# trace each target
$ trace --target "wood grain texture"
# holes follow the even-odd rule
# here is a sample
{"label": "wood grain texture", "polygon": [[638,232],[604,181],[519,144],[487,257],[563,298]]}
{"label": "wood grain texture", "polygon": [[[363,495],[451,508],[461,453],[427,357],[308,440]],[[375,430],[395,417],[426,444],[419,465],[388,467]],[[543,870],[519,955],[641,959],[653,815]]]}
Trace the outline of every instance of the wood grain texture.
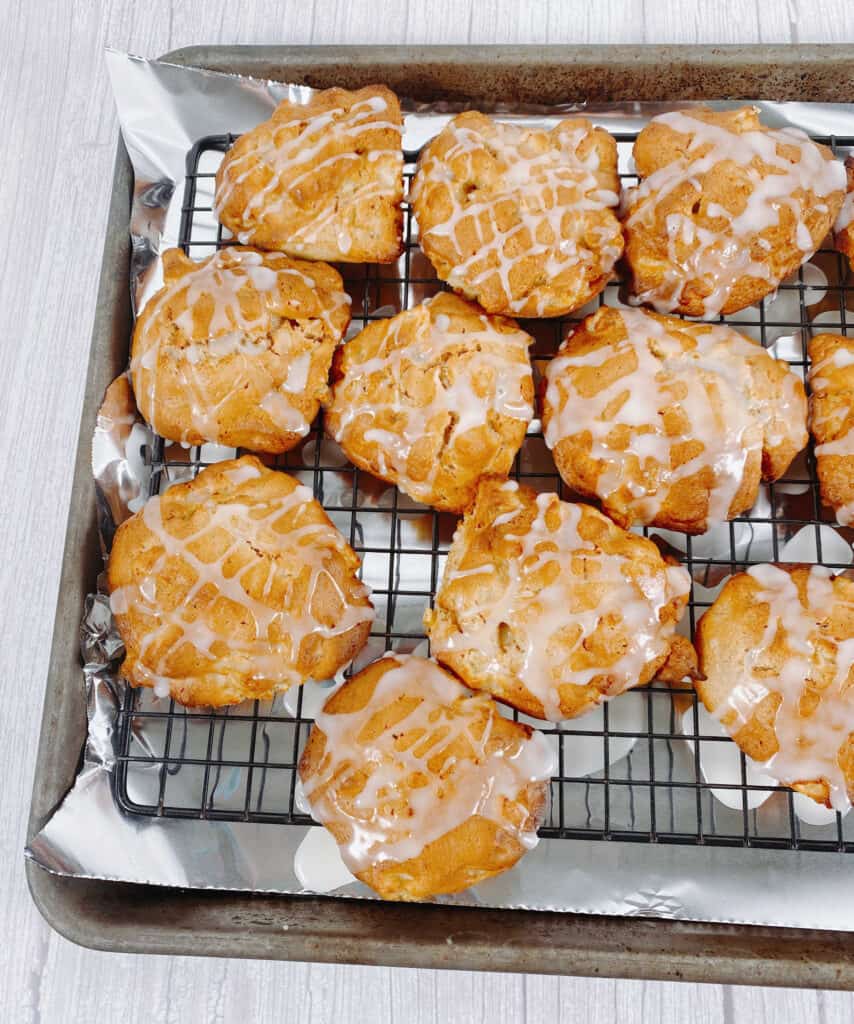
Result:
{"label": "wood grain texture", "polygon": [[0,592],[4,631],[0,654],[0,766],[5,782],[0,799],[0,861],[5,885],[0,903],[0,1020],[16,1023],[108,1021],[195,1024],[238,1021],[438,1024],[482,1021],[598,1024],[658,1021],[739,1024],[794,1021],[845,1024],[854,1018],[854,995],[633,982],[175,958],[112,956],[75,948],[47,929],[30,902],[23,877],[22,850],[62,546],[117,127],[101,54],[106,43],[150,56],[192,43],[424,43],[841,42],[854,40],[854,7],[849,0],[700,0],[692,5],[678,0],[526,0],[297,0],[103,0],[0,0],[0,288],[0,479],[0,548],[4,553]]}

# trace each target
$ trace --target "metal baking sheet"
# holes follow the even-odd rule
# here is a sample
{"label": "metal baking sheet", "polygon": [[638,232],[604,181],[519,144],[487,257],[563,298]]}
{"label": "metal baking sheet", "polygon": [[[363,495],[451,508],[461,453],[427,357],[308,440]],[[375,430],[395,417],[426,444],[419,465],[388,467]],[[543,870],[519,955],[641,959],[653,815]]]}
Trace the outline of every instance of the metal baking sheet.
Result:
{"label": "metal baking sheet", "polygon": [[[647,912],[668,914],[673,911],[674,907],[669,907],[670,896],[674,891],[672,887],[660,886],[652,891],[663,897],[661,901],[663,907],[655,907],[655,899],[650,899],[648,892],[644,901],[642,901],[640,908],[635,908],[634,912],[637,913],[639,909],[641,913]],[[605,855],[605,850],[624,850],[628,849],[627,847],[608,844],[604,846],[601,844],[589,844],[597,848],[597,855],[601,857]],[[830,868],[829,860],[835,857],[835,855],[825,855],[821,856],[820,860],[824,866],[824,872],[828,871]],[[702,850],[683,850],[678,851],[681,854],[689,853],[694,854],[700,854],[710,852]],[[576,842],[571,844],[562,844],[573,849],[580,849],[582,844]],[[782,939],[782,934],[778,932],[777,935],[780,936],[779,943],[781,948],[786,945],[786,940]],[[743,855],[753,856],[756,851],[738,851]],[[662,874],[662,878],[669,878],[669,869],[665,869]],[[725,853],[729,855],[736,852],[736,851],[715,851],[715,854],[720,853]],[[443,908],[443,912],[446,912],[449,916],[449,921],[452,911],[448,908]],[[391,920],[392,915],[392,908],[385,908],[384,906],[383,910],[389,910],[389,920]],[[510,915],[509,918],[505,914],[505,919],[509,921],[512,918],[518,917],[520,915]],[[627,937],[633,929],[628,928],[623,932]],[[617,967],[616,969],[619,973],[623,973],[623,967]],[[651,848],[646,847],[643,853],[648,854]],[[679,902],[678,896],[674,896],[674,904]],[[674,913],[679,917],[679,911],[677,906]],[[657,847],[656,850],[665,850],[668,848],[662,847]],[[425,916],[429,913],[428,908],[424,908]],[[624,876],[628,882],[631,878],[630,875]],[[127,335],[125,333],[125,354],[126,352],[126,339]],[[365,917],[366,921],[370,915],[366,913]],[[544,965],[543,969],[553,969]],[[531,915],[522,915],[529,919]],[[622,873],[623,869],[621,865],[619,869]],[[113,364],[117,360],[113,358]],[[619,864],[620,860],[616,862],[611,862]],[[623,913],[628,912],[624,908]],[[787,856],[794,856],[788,853]],[[210,823],[214,825],[220,823]],[[758,860],[753,862],[758,864]],[[478,913],[484,913],[479,910]],[[795,855],[800,857],[800,854]]]}

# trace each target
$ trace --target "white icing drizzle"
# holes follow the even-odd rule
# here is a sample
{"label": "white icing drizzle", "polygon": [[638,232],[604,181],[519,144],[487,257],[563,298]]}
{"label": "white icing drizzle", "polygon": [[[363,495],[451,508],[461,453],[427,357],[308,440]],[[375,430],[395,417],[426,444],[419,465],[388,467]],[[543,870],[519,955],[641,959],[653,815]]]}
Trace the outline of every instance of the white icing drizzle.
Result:
{"label": "white icing drizzle", "polygon": [[[302,642],[311,635],[330,637],[341,635],[363,622],[373,620],[374,612],[370,604],[356,604],[344,593],[327,567],[327,559],[349,548],[340,532],[328,522],[303,522],[310,507],[316,504],[310,489],[298,483],[289,494],[272,499],[254,494],[252,484],[263,475],[253,459],[243,458],[224,471],[235,490],[229,501],[217,500],[200,487],[185,498],[203,512],[199,526],[192,534],[178,537],[168,529],[162,518],[163,496],[151,497],[140,513],[147,528],[154,534],[160,553],[139,581],[114,589],[110,599],[112,612],[119,617],[134,609],[148,618],[148,627],[137,652],[134,668],[137,678],[145,680],[161,698],[170,694],[172,684],[182,682],[167,675],[167,659],[180,647],[189,643],[201,657],[212,660],[211,672],[216,672],[216,658],[239,656],[253,679],[265,679],[282,689],[305,680],[296,668]],[[254,625],[254,636],[249,639],[218,633],[208,625],[208,612],[222,598],[245,609]],[[177,558],[192,575],[194,580],[176,608],[168,609],[158,593],[158,582]],[[236,572],[233,564],[248,546],[270,554],[261,600],[251,597],[241,579],[258,568],[255,557]],[[317,587],[321,580],[335,588],[342,609],[333,626],[320,623],[312,610]],[[205,536],[222,532],[229,538],[213,561],[205,561],[196,553]],[[311,573],[303,608],[290,607],[292,582],[306,565]],[[292,517],[290,531],[283,533],[275,527],[287,515]],[[367,598],[370,588],[360,583],[353,596]],[[274,599],[271,594],[284,586],[284,598]],[[176,524],[183,530],[188,522],[180,517]],[[204,481],[204,470],[197,481]]]}
{"label": "white icing drizzle", "polygon": [[308,383],[311,363],[311,352],[309,351],[301,354],[294,359],[289,368],[287,376],[281,387],[284,390],[290,393],[299,393],[305,390]]}
{"label": "white icing drizzle", "polygon": [[[732,736],[747,723],[760,703],[769,693],[778,693],[782,698],[773,723],[780,749],[762,765],[762,770],[785,785],[824,779],[829,788],[831,807],[845,814],[851,804],[844,773],[837,762],[837,755],[854,729],[854,695],[849,678],[854,661],[854,637],[838,641],[818,626],[842,600],[832,586],[830,570],[816,564],[810,568],[804,603],[791,574],[778,566],[765,564],[750,567],[747,572],[760,584],[754,602],[768,604],[768,619],[760,642],[745,655],[740,681],[714,713],[718,719],[733,711],[732,720],[724,725]],[[832,651],[834,677],[824,689],[808,686],[818,661],[817,641],[822,644],[822,660]],[[775,642],[784,641],[788,653],[777,676],[758,675],[764,657]],[[803,700],[810,693],[821,696],[816,706],[803,714]]]}
{"label": "white icing drizzle", "polygon": [[854,191],[850,191],[846,195],[841,208],[834,225],[834,231],[838,233],[843,231],[849,227],[854,221]]}
{"label": "white icing drizzle", "polygon": [[[254,145],[239,155],[227,156],[220,174],[213,205],[215,214],[221,218],[236,189],[261,165],[270,173],[269,181],[249,197],[244,207],[235,214],[247,228],[237,234],[241,241],[251,239],[253,231],[282,212],[286,204],[299,203],[299,212],[307,218],[303,224],[296,223],[282,243],[290,254],[300,255],[310,249],[324,229],[346,218],[347,211],[377,197],[396,203],[400,194],[403,160],[400,144],[402,125],[387,118],[391,115],[385,97],[371,96],[352,104],[349,108],[337,106],[306,116],[307,108],[284,101],[264,126],[268,131],[254,134]],[[298,202],[303,193],[310,195],[313,179],[333,166],[360,160],[367,143],[367,133],[391,129],[397,138],[393,146],[377,148],[375,141],[366,158],[372,163],[382,162],[365,183],[353,188],[340,188],[330,191],[326,202],[307,205]],[[342,257],[350,251],[352,241],[343,226],[338,232],[337,241]],[[315,161],[344,139],[347,147],[340,152],[330,152],[322,159]]]}
{"label": "white icing drizzle", "polygon": [[[483,285],[497,274],[506,300],[501,310],[540,316],[545,314],[554,278],[568,271],[597,267],[596,276],[608,277],[624,246],[616,217],[586,232],[582,213],[590,211],[598,214],[618,205],[618,193],[601,188],[596,176],[600,159],[594,146],[584,158],[578,153],[591,128],[561,126],[549,133],[494,121],[495,134],[484,134],[454,118],[441,133],[452,136],[453,144],[442,157],[432,145],[423,152],[409,193],[416,210],[426,191],[441,182],[452,211],[441,223],[421,227],[423,240],[450,239],[457,254],[446,280],[454,288],[466,294],[477,295]],[[478,178],[477,160],[485,152],[499,158],[501,182],[482,197],[477,190],[462,193],[459,182]],[[512,275],[521,262],[544,256],[547,284],[514,296]],[[457,230],[463,222],[475,223],[480,244],[473,252],[458,239]],[[566,299],[567,311],[586,299],[588,284],[585,273],[577,284],[577,296]],[[585,236],[597,235],[598,244],[593,252],[585,244]],[[506,225],[508,204],[512,204],[514,215]],[[472,276],[471,270],[480,264],[484,268]]]}
{"label": "white icing drizzle", "polygon": [[[668,653],[676,624],[660,622],[660,611],[674,599],[688,596],[691,578],[683,567],[662,564],[655,571],[639,577],[636,563],[622,554],[604,553],[577,531],[585,506],[560,501],[555,494],[540,493],[536,497],[537,516],[523,534],[514,533],[513,521],[523,508],[495,517],[489,527],[518,543],[518,551],[503,563],[508,578],[500,597],[495,598],[495,576],[492,564],[476,567],[484,573],[483,598],[468,592],[466,602],[455,607],[456,629],[446,637],[431,636],[435,651],[483,651],[490,659],[483,672],[502,677],[506,671],[501,638],[502,627],[509,624],[516,644],[522,644],[521,664],[514,673],[543,706],[546,719],[561,720],[559,686],[584,686],[605,675],[610,681],[605,701],[637,684],[646,665]],[[611,664],[579,669],[570,667],[573,657],[601,629],[609,630],[616,619],[630,638],[624,653]],[[585,589],[595,584],[602,590],[597,606],[588,610],[581,608],[575,585],[581,571]],[[453,587],[455,581],[475,573],[474,566],[446,572],[441,589]],[[558,566],[552,583],[542,586],[550,562]],[[553,531],[547,523],[558,512],[559,526]]]}
{"label": "white icing drizzle", "polygon": [[[189,407],[189,418],[181,436],[169,439],[185,442],[196,435],[214,443],[221,439],[218,417],[224,404],[244,387],[248,394],[261,393],[256,405],[268,415],[274,427],[301,437],[309,432],[310,422],[292,400],[293,395],[303,393],[308,382],[314,344],[294,356],[283,382],[277,383],[258,357],[289,343],[287,323],[277,311],[281,304],[280,281],[289,276],[296,277],[324,303],[316,317],[304,317],[306,323],[316,320],[335,341],[341,336],[341,312],[351,301],[344,292],[319,290],[314,279],[293,266],[269,267],[261,253],[229,246],[167,284],[151,299],[153,305],[142,331],[135,334],[130,368],[139,405],[154,429],[163,434],[164,425],[158,422],[157,386],[163,359],[177,365]],[[216,399],[200,363],[229,359],[234,385]],[[170,310],[181,303],[187,307],[170,322]],[[168,328],[173,321],[177,337]]]}
{"label": "white icing drizzle", "polygon": [[[321,711],[315,723],[327,738],[323,757],[316,773],[302,782],[314,819],[323,824],[348,825],[351,836],[341,847],[343,861],[355,874],[379,863],[403,862],[416,857],[430,844],[477,815],[494,822],[513,835],[524,848],[531,849],[539,842],[536,831],[528,829],[530,814],[522,798],[528,784],[548,781],[556,769],[554,753],[544,734],[535,731],[529,740],[520,734],[518,743],[489,749],[496,708],[488,696],[470,694],[455,678],[428,659],[395,654],[384,659],[394,665],[383,673],[368,704],[360,711],[336,714]],[[366,726],[374,721],[381,709],[418,697],[420,702],[401,718],[395,711],[392,724],[371,741],[364,738]],[[368,779],[356,798],[348,791],[358,774],[368,771]],[[463,738],[472,749],[464,759],[450,750]]]}
{"label": "white icing drizzle", "polygon": [[[686,184],[702,195],[705,175],[722,162],[737,164],[752,186],[743,209],[736,215],[717,203],[708,205],[708,215],[723,223],[714,229],[696,224],[691,217],[674,211],[666,219],[668,262],[663,282],[636,295],[632,301],[649,304],[662,313],[678,309],[685,284],[696,280],[711,290],[703,301],[703,316],[717,317],[740,278],[753,277],[767,282],[769,292],[779,283],[770,266],[750,255],[754,243],[767,251],[771,244],[760,233],[780,224],[780,211],[787,207],[795,218],[795,243],[807,261],[822,239],[814,240],[807,225],[810,197],[796,195],[800,191],[824,198],[845,189],[846,177],[842,162],[824,157],[826,152],[796,128],[754,130],[738,133],[693,117],[689,111],[673,111],[651,119],[691,138],[684,156],[656,170],[623,196],[623,209],[629,229],[641,224],[652,227],[659,202]],[[782,153],[794,147],[800,157],[795,163]],[[755,164],[765,164],[765,177]]]}
{"label": "white icing drizzle", "polygon": [[[840,346],[835,348],[825,359],[811,366],[809,373],[809,382],[814,397],[836,389],[831,377],[823,376],[830,368],[843,369],[854,364],[854,343],[840,336]],[[825,456],[838,456],[854,459],[854,426],[850,426],[847,430],[832,440],[815,445],[814,452],[820,461]],[[810,401],[811,428],[814,434],[830,433],[832,421],[842,425],[850,418],[851,406],[837,408],[831,413],[821,414],[815,402]],[[837,523],[846,526],[854,524],[854,501],[835,507]],[[819,461],[819,478],[823,467]],[[840,383],[839,390],[844,390],[845,385]],[[854,460],[850,470],[854,473]]]}
{"label": "white icing drizzle", "polygon": [[[523,393],[523,385],[533,379],[527,350],[532,339],[521,330],[498,333],[486,315],[479,315],[480,329],[451,330],[451,319],[446,313],[432,313],[433,299],[387,321],[388,330],[380,354],[360,363],[350,365],[346,377],[336,384],[331,410],[335,441],[345,445],[355,423],[362,418],[374,421],[380,411],[387,409],[404,416],[404,426],[394,432],[374,427],[363,431],[364,441],[377,443],[380,468],[384,475],[393,474],[394,483],[415,499],[429,501],[440,463],[437,458],[425,478],[414,479],[408,465],[413,446],[431,429],[430,424],[451,414],[451,427],[445,439],[446,448],[452,448],[467,432],[487,424],[490,412],[529,423],[533,416],[533,404]],[[485,394],[478,394],[472,383],[476,378],[491,380]],[[418,405],[429,379],[432,398],[426,404]],[[453,379],[448,379],[447,355],[460,362],[453,370]],[[416,323],[414,338],[406,341],[400,334]],[[463,311],[470,316],[473,307],[466,306]],[[442,301],[459,301],[443,296]]]}
{"label": "white icing drizzle", "polygon": [[256,465],[247,461],[236,465],[232,468],[224,470],[225,474],[233,484],[238,485],[254,479],[260,478],[262,474]]}
{"label": "white icing drizzle", "polygon": [[[803,431],[805,400],[796,375],[790,372],[776,402],[764,402],[760,408],[750,399],[751,363],[772,356],[725,325],[690,325],[674,319],[671,327],[642,310],[619,309],[627,335],[619,341],[578,355],[566,344],[548,366],[546,398],[550,408],[544,436],[550,450],[569,437],[586,433],[591,437],[590,457],[599,461],[602,468],[596,482],[596,494],[603,503],[629,507],[637,522],[652,523],[672,487],[709,467],[714,473],[714,485],[709,493],[706,529],[727,519],[731,503],[741,487],[747,458],[766,442],[774,447],[783,440],[786,429]],[[600,368],[607,382],[608,364],[624,358],[630,354],[632,369],[591,394],[592,373]],[[687,417],[690,426],[681,436],[668,436],[660,411],[675,406]],[[674,447],[688,441],[702,442],[703,450],[680,466],[672,466]],[[669,331],[687,331],[695,345],[689,349]],[[627,445],[613,434],[621,426],[629,428]]]}

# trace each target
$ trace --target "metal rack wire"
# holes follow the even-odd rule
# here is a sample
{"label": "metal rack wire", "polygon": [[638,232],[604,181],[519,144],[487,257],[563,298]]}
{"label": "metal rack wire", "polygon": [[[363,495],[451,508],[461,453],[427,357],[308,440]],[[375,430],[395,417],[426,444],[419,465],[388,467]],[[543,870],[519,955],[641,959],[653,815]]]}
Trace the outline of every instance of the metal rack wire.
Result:
{"label": "metal rack wire", "polygon": [[[556,726],[536,722],[557,746],[559,770],[552,782],[551,813],[540,834],[550,837],[854,852],[854,815],[820,821],[800,808],[792,791],[768,783],[703,712],[693,692],[656,683],[637,689],[585,717]],[[267,703],[250,703],[224,711],[188,710],[156,700],[149,691],[124,690],[116,737],[115,797],[128,814],[306,825],[312,821],[299,799],[296,765],[324,691],[313,684]],[[323,436],[322,416],[299,448],[270,462],[307,483],[363,560],[363,576],[373,589],[377,618],[368,644],[349,671],[356,671],[388,650],[427,652],[421,618],[438,585],[457,519],[422,506],[350,465],[335,444]],[[765,486],[752,512],[718,529],[716,548],[702,538],[682,537],[680,557],[695,580],[685,626],[691,630],[725,577],[759,561],[780,560],[788,541],[811,541],[816,560],[844,572],[850,562],[833,560],[843,549],[830,511],[820,505],[812,451],[798,459],[783,481]],[[854,321],[854,282],[841,255],[824,248],[774,296],[726,321],[805,372],[807,339],[818,330],[845,332]],[[418,246],[417,225],[405,207],[405,251],[396,264],[339,267],[353,301],[350,337],[369,323],[417,304],[443,287]],[[189,255],[199,259],[232,241],[215,221],[211,208],[214,173],[233,136],[202,138],[189,152],[179,241]],[[188,479],[211,461],[233,454],[208,446],[186,449],[158,441],[152,453],[152,495],[177,479]],[[531,432],[515,462],[513,475],[537,490],[554,490],[569,499],[539,432]],[[619,282],[614,282],[587,308],[566,319],[524,322],[535,341],[531,355],[539,368],[553,355],[568,326],[600,305],[619,303]],[[617,134],[622,179],[630,185],[629,156],[635,135]],[[854,138],[819,138],[841,154],[854,147]],[[407,152],[405,175],[410,179],[417,153]],[[837,530],[850,545],[854,531]]]}

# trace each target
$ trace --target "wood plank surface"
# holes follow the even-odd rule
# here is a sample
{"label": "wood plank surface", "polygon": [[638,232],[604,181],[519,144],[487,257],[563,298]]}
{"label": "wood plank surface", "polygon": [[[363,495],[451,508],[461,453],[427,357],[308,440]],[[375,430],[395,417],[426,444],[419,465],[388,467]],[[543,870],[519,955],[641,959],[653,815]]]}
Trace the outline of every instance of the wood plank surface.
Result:
{"label": "wood plank surface", "polygon": [[0,1020],[12,1022],[143,1022],[147,1024],[275,1021],[305,1024],[512,1022],[518,1021],[592,1024],[648,1022],[752,1024],[820,1021],[824,1024],[846,1024],[854,1018],[854,995],[693,985],[196,959],[116,956],[79,949],[50,931],[31,904],[24,880],[22,851],[92,318],[117,128],[102,55],[105,44],[152,56],[191,43],[543,43],[548,42],[643,43],[851,42],[854,38],[854,5],[848,0],[701,0],[691,4],[675,0],[526,0],[298,0],[103,0],[0,0],[0,494],[0,599],[3,633],[0,649],[0,859],[4,893],[0,906]]}

